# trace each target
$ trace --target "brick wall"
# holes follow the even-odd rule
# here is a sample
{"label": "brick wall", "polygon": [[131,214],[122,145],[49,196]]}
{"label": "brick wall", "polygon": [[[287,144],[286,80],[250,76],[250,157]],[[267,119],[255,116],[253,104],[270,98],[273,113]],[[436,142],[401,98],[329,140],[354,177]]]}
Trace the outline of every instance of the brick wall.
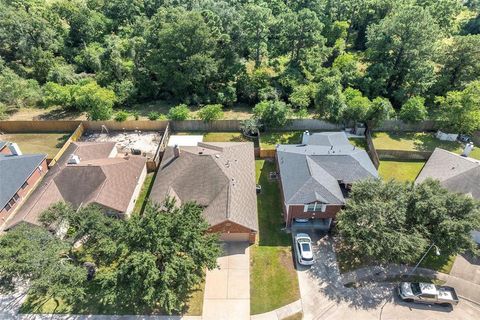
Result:
{"label": "brick wall", "polygon": [[212,226],[208,229],[209,232],[216,233],[248,233],[250,234],[249,239],[250,243],[254,243],[256,239],[256,231],[250,229],[235,223],[228,221],[226,221],[219,224]]}

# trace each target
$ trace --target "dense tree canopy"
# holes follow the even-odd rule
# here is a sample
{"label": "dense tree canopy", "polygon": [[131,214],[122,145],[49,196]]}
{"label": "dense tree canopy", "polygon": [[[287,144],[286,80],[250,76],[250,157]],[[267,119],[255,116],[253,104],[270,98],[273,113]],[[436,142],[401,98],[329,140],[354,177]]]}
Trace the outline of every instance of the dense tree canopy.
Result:
{"label": "dense tree canopy", "polygon": [[[202,215],[202,208],[190,202],[178,208],[173,201],[166,201],[162,207],[148,205],[142,215],[136,215],[126,221],[107,216],[101,209],[93,205],[77,210],[64,203],[55,204],[42,214],[40,221],[46,228],[22,224],[0,237],[0,288],[11,291],[19,280],[27,280],[30,284],[30,296],[43,299],[48,298],[61,299],[75,310],[81,310],[85,304],[96,305],[104,309],[115,308],[130,312],[153,312],[180,313],[184,311],[190,295],[203,279],[206,268],[211,269],[216,267],[216,259],[220,253],[216,235],[207,232],[209,227]],[[93,279],[86,278],[89,266],[96,270]],[[64,230],[62,239],[47,230],[56,231]],[[93,289],[96,295],[91,296]]]}
{"label": "dense tree canopy", "polygon": [[337,228],[344,242],[355,255],[381,263],[415,263],[429,246],[433,243],[439,247],[441,254],[447,256],[468,250],[475,250],[476,246],[470,232],[480,227],[480,204],[470,197],[449,192],[441,186],[438,181],[428,180],[420,184],[403,183],[393,180],[385,182],[381,180],[367,180],[354,184],[345,209],[340,212],[337,218]]}
{"label": "dense tree canopy", "polygon": [[[292,105],[297,117],[305,116],[307,109],[330,121],[343,122],[352,118],[352,103],[348,104],[344,95],[345,89],[359,90],[362,96],[371,100],[387,98],[398,111],[411,96],[424,98],[429,118],[435,118],[439,112],[435,96],[445,96],[451,91],[461,91],[480,76],[478,26],[480,10],[475,1],[445,0],[322,0],[300,1],[270,0],[241,1],[235,0],[176,1],[22,0],[14,1],[0,0],[0,82],[9,81],[10,85],[0,88],[0,114],[11,112],[22,106],[57,104],[76,111],[85,112],[93,119],[107,119],[113,114],[111,108],[125,109],[141,102],[162,99],[177,104],[195,105],[220,104],[230,107],[238,103],[247,103],[252,107],[263,100],[279,100]],[[75,98],[72,89],[83,86],[93,98]]]}

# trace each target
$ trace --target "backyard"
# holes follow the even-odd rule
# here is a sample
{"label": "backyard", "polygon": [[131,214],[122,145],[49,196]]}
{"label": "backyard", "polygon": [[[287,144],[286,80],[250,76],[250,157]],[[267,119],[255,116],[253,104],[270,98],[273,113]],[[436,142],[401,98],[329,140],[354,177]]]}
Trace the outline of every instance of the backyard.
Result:
{"label": "backyard", "polygon": [[[260,145],[261,149],[266,150],[276,149],[275,148],[277,144],[300,144],[302,141],[302,137],[303,131],[286,131],[284,132],[266,132],[260,134]],[[362,138],[349,138],[350,143],[359,148],[366,149],[366,139]]]}
{"label": "backyard", "polygon": [[385,180],[395,179],[401,181],[414,181],[420,172],[424,165],[426,161],[401,161],[385,160],[381,160],[379,168],[378,167],[380,177]]}
{"label": "backyard", "polygon": [[414,133],[410,132],[399,133],[385,132],[377,132],[372,135],[374,145],[377,150],[392,150],[415,151],[432,151],[437,147],[457,153],[461,153],[463,149],[461,143],[454,141],[442,141],[436,138],[433,133],[418,132]]}
{"label": "backyard", "polygon": [[258,206],[259,230],[258,242],[251,249],[251,314],[257,314],[270,311],[299,299],[299,291],[297,275],[294,267],[291,249],[291,237],[280,229],[283,227],[280,192],[277,180],[269,180],[269,173],[275,170],[274,163],[266,160],[256,160],[256,169],[257,183],[262,186],[262,190],[257,199]]}
{"label": "backyard", "polygon": [[71,133],[65,132],[59,132],[57,133],[12,133],[0,134],[0,140],[13,142],[18,144],[23,154],[30,154],[34,153],[47,154],[47,158],[51,159],[56,155],[61,148],[70,137]]}

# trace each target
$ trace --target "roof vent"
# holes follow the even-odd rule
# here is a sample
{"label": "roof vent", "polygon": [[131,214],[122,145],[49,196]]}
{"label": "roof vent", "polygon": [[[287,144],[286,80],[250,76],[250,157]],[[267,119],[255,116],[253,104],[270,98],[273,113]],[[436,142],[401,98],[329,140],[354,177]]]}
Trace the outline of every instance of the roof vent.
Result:
{"label": "roof vent", "polygon": [[10,143],[9,147],[10,151],[13,154],[11,155],[19,156],[23,154],[20,149],[18,145],[15,143]]}
{"label": "roof vent", "polygon": [[216,154],[215,156],[217,159],[220,158],[220,155]]}
{"label": "roof vent", "polygon": [[180,156],[180,150],[178,145],[176,144],[173,149],[174,157],[177,158]]}
{"label": "roof vent", "polygon": [[80,159],[78,155],[72,154],[68,161],[68,164],[75,165],[80,163]]}

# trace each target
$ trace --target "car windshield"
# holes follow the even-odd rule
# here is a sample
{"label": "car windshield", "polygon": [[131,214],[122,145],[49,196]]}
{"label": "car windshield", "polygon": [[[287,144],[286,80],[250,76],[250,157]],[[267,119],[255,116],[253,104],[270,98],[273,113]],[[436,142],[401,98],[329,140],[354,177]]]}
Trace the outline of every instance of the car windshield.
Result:
{"label": "car windshield", "polygon": [[416,295],[422,294],[421,293],[420,285],[417,283],[412,283],[411,286],[412,292]]}
{"label": "car windshield", "polygon": [[301,245],[302,247],[302,251],[307,252],[311,251],[310,250],[310,245],[307,243],[302,243]]}

